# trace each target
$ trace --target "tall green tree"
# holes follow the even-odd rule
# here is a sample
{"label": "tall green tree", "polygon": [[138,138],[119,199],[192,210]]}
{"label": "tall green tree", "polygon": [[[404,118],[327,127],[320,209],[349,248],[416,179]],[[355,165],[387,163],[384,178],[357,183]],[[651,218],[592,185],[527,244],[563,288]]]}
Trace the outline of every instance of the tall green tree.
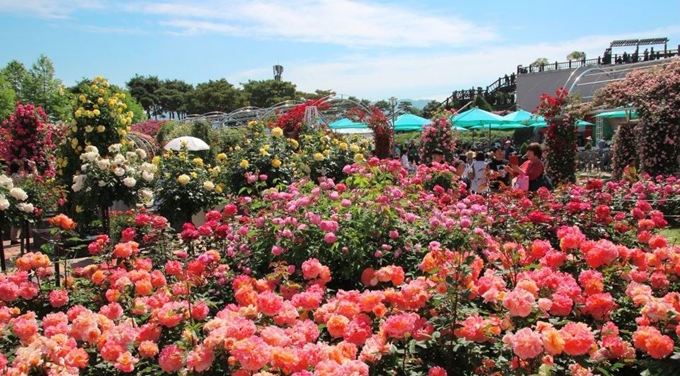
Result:
{"label": "tall green tree", "polygon": [[473,101],[473,102],[472,106],[481,109],[485,111],[492,112],[493,108],[486,100],[482,95],[477,95]]}
{"label": "tall green tree", "polygon": [[[21,67],[16,65],[11,68],[15,70],[15,81],[23,78],[20,84],[18,99],[24,103],[30,103],[42,107],[51,120],[58,119],[65,120],[70,112],[70,99],[64,90],[64,86],[61,80],[55,77],[55,70],[53,62],[46,55],[41,55],[38,59],[24,75],[21,71]],[[17,82],[12,85],[20,83]]]}
{"label": "tall green tree", "polygon": [[157,76],[148,76],[148,77],[136,75],[126,83],[126,85],[131,94],[136,100],[145,110],[148,118],[155,117],[160,113],[160,104],[158,96],[158,91],[161,87],[161,82]]}
{"label": "tall green tree", "polygon": [[440,102],[439,102],[435,100],[431,100],[431,101],[427,103],[427,105],[423,108],[422,112],[422,116],[427,118],[431,118],[440,107],[441,106]]}
{"label": "tall green tree", "polygon": [[15,107],[15,93],[10,82],[6,78],[3,72],[0,72],[0,122],[6,118],[14,111]]}
{"label": "tall green tree", "polygon": [[383,112],[388,113],[386,112],[391,112],[392,108],[391,104],[388,101],[384,100],[380,100],[375,103],[375,106],[382,110]]}
{"label": "tall green tree", "polygon": [[162,81],[161,86],[156,92],[159,105],[161,108],[163,113],[165,113],[172,119],[179,119],[185,116],[187,111],[187,101],[190,94],[194,89],[193,85],[189,84],[184,81],[175,79],[171,80],[167,79]]}
{"label": "tall green tree", "polygon": [[314,100],[323,98],[331,96],[335,94],[336,93],[332,90],[323,90],[317,89],[314,93],[310,93],[298,91],[296,94],[296,98],[295,99]]}
{"label": "tall green tree", "polygon": [[24,64],[16,60],[12,60],[3,68],[1,72],[4,76],[14,92],[16,97],[16,100],[23,101],[22,93],[22,89],[28,75],[28,72]]}
{"label": "tall green tree", "polygon": [[579,51],[574,51],[567,55],[567,60],[571,61],[574,60],[583,60],[581,59],[585,58],[585,52]]}
{"label": "tall green tree", "polygon": [[539,58],[537,58],[533,63],[532,61],[531,66],[536,67],[544,66],[545,65],[549,64],[549,62],[547,58],[543,57]]}
{"label": "tall green tree", "polygon": [[245,101],[248,105],[257,107],[266,108],[287,100],[293,100],[299,98],[297,94],[296,85],[290,82],[284,81],[278,81],[271,79],[258,81],[250,80],[246,83],[242,85],[243,89],[242,90]]}
{"label": "tall green tree", "polygon": [[414,104],[410,101],[402,101],[397,106],[398,110],[402,113],[406,113],[415,115],[419,116],[422,115],[422,111],[412,105]]}
{"label": "tall green tree", "polygon": [[198,84],[193,92],[188,96],[188,113],[199,114],[215,111],[230,112],[242,106],[243,104],[243,99],[240,91],[225,79],[214,80],[216,81],[211,80],[205,83]]}

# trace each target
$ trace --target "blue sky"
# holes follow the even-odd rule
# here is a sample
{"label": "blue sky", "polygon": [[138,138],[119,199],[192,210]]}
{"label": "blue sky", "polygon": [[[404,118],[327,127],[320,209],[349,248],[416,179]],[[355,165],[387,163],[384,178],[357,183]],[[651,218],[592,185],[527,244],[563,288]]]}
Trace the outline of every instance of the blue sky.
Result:
{"label": "blue sky", "polygon": [[0,67],[15,58],[29,66],[43,53],[54,62],[58,77],[68,86],[85,77],[104,76],[114,83],[122,85],[136,74],[181,79],[194,84],[224,77],[233,84],[271,78],[273,64],[284,65],[283,79],[295,83],[299,90],[331,89],[339,93],[375,100],[392,97],[417,99],[443,99],[453,90],[488,85],[498,77],[513,72],[518,64],[528,65],[539,56],[562,62],[570,51],[581,50],[594,57],[601,54],[613,39],[667,37],[674,49],[680,42],[680,1],[659,0],[610,2],[600,0],[559,2],[541,1],[488,1],[414,0],[382,1],[341,0],[243,0],[239,1],[177,0],[0,0]]}

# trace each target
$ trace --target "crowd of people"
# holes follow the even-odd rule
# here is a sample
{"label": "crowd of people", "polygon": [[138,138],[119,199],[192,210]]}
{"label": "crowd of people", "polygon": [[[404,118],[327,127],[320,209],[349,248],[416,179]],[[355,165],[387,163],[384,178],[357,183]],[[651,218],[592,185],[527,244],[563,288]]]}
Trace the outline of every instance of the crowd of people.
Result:
{"label": "crowd of people", "polygon": [[[535,191],[542,187],[553,189],[551,180],[545,172],[544,165],[544,153],[541,145],[537,143],[532,143],[528,145],[526,153],[520,156],[510,139],[504,139],[493,144],[489,150],[474,150],[473,145],[461,145],[457,148],[456,157],[453,161],[446,161],[443,151],[439,149],[435,149],[432,154],[432,163],[449,164],[455,167],[456,174],[465,183],[469,193],[484,194],[491,192],[497,192],[507,189],[517,189],[529,191]],[[395,149],[395,157],[400,159],[403,167],[410,172],[414,172],[419,163],[418,150],[415,143],[412,139],[409,143]]]}

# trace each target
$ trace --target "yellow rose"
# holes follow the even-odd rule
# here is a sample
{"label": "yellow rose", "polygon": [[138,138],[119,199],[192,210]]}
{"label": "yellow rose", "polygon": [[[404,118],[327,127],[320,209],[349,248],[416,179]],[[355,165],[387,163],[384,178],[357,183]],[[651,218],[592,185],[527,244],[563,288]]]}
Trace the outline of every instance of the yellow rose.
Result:
{"label": "yellow rose", "polygon": [[202,159],[197,157],[198,158],[194,158],[193,161],[197,166],[202,167],[203,167],[204,164]]}
{"label": "yellow rose", "polygon": [[81,213],[84,212],[84,208],[82,206],[78,205],[76,207],[76,211],[77,213]]}
{"label": "yellow rose", "polygon": [[340,142],[339,147],[342,150],[346,150],[348,147],[347,143],[343,142]]}
{"label": "yellow rose", "polygon": [[281,166],[282,162],[277,158],[276,158],[272,160],[271,165],[275,168],[277,168]]}
{"label": "yellow rose", "polygon": [[106,128],[102,125],[98,125],[100,126],[97,126],[96,130],[98,133],[102,133],[104,132]]}
{"label": "yellow rose", "polygon": [[85,129],[86,133],[90,133],[95,129],[91,126],[86,126]]}
{"label": "yellow rose", "polygon": [[279,127],[274,127],[271,131],[272,136],[277,137],[281,137],[283,134],[283,130]]}
{"label": "yellow rose", "polygon": [[109,99],[108,102],[108,107],[112,108],[115,107],[116,103],[117,102],[113,99]]}
{"label": "yellow rose", "polygon": [[212,177],[217,177],[221,171],[222,170],[218,167],[220,166],[217,166],[210,170],[210,172]]}
{"label": "yellow rose", "polygon": [[364,161],[364,158],[363,154],[357,153],[354,157],[354,161],[357,163]]}
{"label": "yellow rose", "polygon": [[71,147],[75,149],[78,145],[78,139],[74,138],[71,141]]}
{"label": "yellow rose", "polygon": [[219,153],[217,156],[217,160],[220,161],[226,160],[227,159],[227,155],[224,153]]}
{"label": "yellow rose", "polygon": [[100,97],[97,99],[97,103],[99,104],[103,104],[104,100],[104,98]]}
{"label": "yellow rose", "polygon": [[324,156],[328,156],[330,152],[328,149],[325,149],[323,152]]}
{"label": "yellow rose", "polygon": [[100,115],[100,111],[98,109],[94,109],[93,112],[94,116],[98,116]]}
{"label": "yellow rose", "polygon": [[324,155],[321,153],[318,152],[314,154],[313,157],[315,161],[323,161],[324,159]]}
{"label": "yellow rose", "polygon": [[219,185],[215,188],[215,191],[218,193],[222,193],[223,189],[221,184]]}
{"label": "yellow rose", "polygon": [[87,101],[86,97],[84,96],[86,95],[81,95],[80,94],[79,99],[82,103],[86,103]]}
{"label": "yellow rose", "polygon": [[184,185],[188,184],[191,179],[188,175],[184,174],[180,174],[182,175],[178,176],[177,181],[179,183],[182,185]]}
{"label": "yellow rose", "polygon": [[193,177],[194,179],[197,178],[197,173],[195,172],[191,172],[190,174],[192,179]]}
{"label": "yellow rose", "polygon": [[245,168],[244,169],[249,167],[249,163],[248,161],[244,159],[245,160],[241,160],[240,164],[239,164],[241,168]]}
{"label": "yellow rose", "polygon": [[158,165],[160,162],[160,157],[158,156],[154,156],[152,160],[152,162],[154,165]]}
{"label": "yellow rose", "polygon": [[289,139],[289,141],[294,148],[298,148],[299,144],[297,141],[298,140],[293,139]]}
{"label": "yellow rose", "polygon": [[210,181],[205,181],[203,185],[204,189],[208,191],[212,191],[215,187],[214,183]]}
{"label": "yellow rose", "polygon": [[240,151],[241,149],[241,147],[237,145],[237,146],[234,147],[235,152],[236,151]]}
{"label": "yellow rose", "polygon": [[260,148],[260,150],[259,151],[261,156],[267,156],[268,154],[266,149],[264,148]]}
{"label": "yellow rose", "polygon": [[74,116],[75,114],[76,119],[77,118],[82,116],[82,112],[79,108],[77,111],[76,109]]}
{"label": "yellow rose", "polygon": [[357,145],[355,144],[351,144],[353,145],[350,145],[350,150],[355,153],[357,153],[360,149],[361,148]]}
{"label": "yellow rose", "polygon": [[254,136],[257,137],[259,136],[259,132],[254,132]]}

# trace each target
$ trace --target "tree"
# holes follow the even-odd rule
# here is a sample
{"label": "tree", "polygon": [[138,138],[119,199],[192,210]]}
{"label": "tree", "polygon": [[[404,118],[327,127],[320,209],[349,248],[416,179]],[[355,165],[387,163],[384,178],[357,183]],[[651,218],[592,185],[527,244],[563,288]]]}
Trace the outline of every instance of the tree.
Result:
{"label": "tree", "polygon": [[10,82],[6,78],[2,71],[0,71],[0,122],[7,117],[14,111],[15,107],[15,93]]}
{"label": "tree", "polygon": [[[26,72],[21,83],[19,100],[24,103],[30,103],[43,108],[43,109],[50,119],[58,119],[65,120],[70,112],[70,99],[65,93],[64,86],[61,80],[55,78],[55,69],[51,60],[44,55],[40,55],[37,61],[32,66],[30,70]],[[21,68],[17,66],[17,80],[22,75]]]}
{"label": "tree", "polygon": [[28,76],[28,72],[25,67],[22,63],[16,60],[12,60],[3,68],[1,73],[3,74],[10,85],[15,94],[16,100],[22,101],[23,98],[22,93],[22,89],[27,76]]}
{"label": "tree", "polygon": [[536,67],[544,66],[545,65],[549,64],[549,60],[547,58],[543,57],[539,58],[537,58],[532,64],[531,62],[531,66]]}
{"label": "tree", "polygon": [[267,108],[284,101],[298,99],[296,85],[290,82],[284,81],[278,81],[271,79],[258,81],[250,80],[246,83],[242,85],[243,89],[242,90],[244,98],[248,105],[263,108]]}
{"label": "tree", "polygon": [[188,112],[200,114],[215,111],[230,112],[242,106],[243,102],[241,92],[237,89],[225,79],[221,79],[215,81],[211,80],[206,83],[201,83],[197,85],[195,90],[189,95],[188,106]]}
{"label": "tree", "polygon": [[440,102],[439,102],[435,100],[431,100],[423,109],[422,112],[422,116],[427,118],[431,118],[440,107]]}
{"label": "tree", "polygon": [[413,102],[405,100],[400,102],[397,107],[400,112],[405,113],[411,114],[419,116],[423,113],[421,110],[413,106]]}
{"label": "tree", "polygon": [[126,83],[126,85],[132,95],[136,100],[145,110],[149,119],[153,115],[157,117],[159,111],[159,101],[157,92],[161,87],[161,82],[157,76],[149,76],[147,77],[136,75]]}
{"label": "tree", "polygon": [[485,111],[492,112],[493,108],[486,100],[482,95],[477,95],[473,101],[473,102],[472,106],[476,107]]}
{"label": "tree", "polygon": [[171,119],[180,118],[186,115],[186,107],[188,95],[194,90],[193,85],[187,83],[181,80],[167,80],[162,81],[161,86],[156,92],[156,96],[158,100],[158,104],[161,108],[161,112],[168,114]]}
{"label": "tree", "polygon": [[314,93],[310,93],[302,92],[298,91],[296,94],[296,99],[307,100],[314,100],[335,95],[335,92],[332,90],[321,90],[317,89]]}
{"label": "tree", "polygon": [[391,104],[388,101],[384,100],[380,100],[375,103],[375,106],[384,112],[390,112],[392,108]]}
{"label": "tree", "polygon": [[581,60],[585,58],[585,52],[579,51],[574,51],[567,55],[567,60],[571,61],[574,60]]}

